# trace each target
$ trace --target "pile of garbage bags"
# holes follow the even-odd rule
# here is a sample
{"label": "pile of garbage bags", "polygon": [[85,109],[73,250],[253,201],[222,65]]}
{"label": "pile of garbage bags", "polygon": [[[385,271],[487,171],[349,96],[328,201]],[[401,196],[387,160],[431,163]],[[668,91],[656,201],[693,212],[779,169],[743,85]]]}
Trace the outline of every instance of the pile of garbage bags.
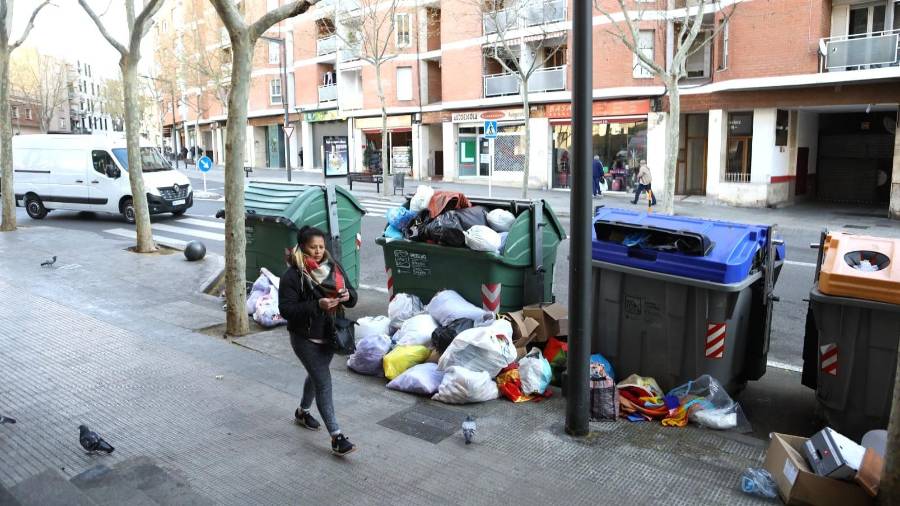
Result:
{"label": "pile of garbage bags", "polygon": [[481,206],[473,206],[465,195],[459,192],[447,191],[436,191],[426,185],[420,185],[406,207],[395,207],[385,212],[388,223],[383,236],[389,239],[400,239],[437,244],[450,247],[466,247],[472,250],[502,254],[508,232],[515,222],[516,218],[511,212],[503,209],[489,210]]}
{"label": "pile of garbage bags", "polygon": [[435,400],[452,404],[480,402],[497,399],[501,394],[516,402],[542,398],[550,393],[551,366],[537,348],[517,361],[517,350],[513,343],[513,330],[509,321],[495,318],[494,314],[472,304],[451,289],[439,292],[425,305],[413,294],[397,294],[390,303],[387,316],[366,317],[359,320],[356,330],[356,352],[348,358],[347,367],[360,374],[382,376],[389,380],[387,388],[420,395],[429,395]]}
{"label": "pile of garbage bags", "polygon": [[288,323],[280,314],[278,292],[280,278],[274,275],[265,268],[261,268],[261,273],[252,286],[251,291],[246,300],[246,311],[257,323],[266,328],[271,328]]}

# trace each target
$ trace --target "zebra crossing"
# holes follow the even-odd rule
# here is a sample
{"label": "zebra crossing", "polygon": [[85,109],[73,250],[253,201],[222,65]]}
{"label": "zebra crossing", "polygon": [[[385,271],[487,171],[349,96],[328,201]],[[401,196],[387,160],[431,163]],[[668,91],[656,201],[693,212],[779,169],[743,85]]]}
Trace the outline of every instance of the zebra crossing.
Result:
{"label": "zebra crossing", "polygon": [[366,209],[366,215],[371,216],[385,218],[386,211],[392,208],[402,205],[402,203],[398,202],[384,200],[370,199],[361,199],[360,202],[362,206]]}
{"label": "zebra crossing", "polygon": [[[224,221],[213,218],[205,218],[187,216],[169,221],[152,223],[152,229],[154,241],[159,244],[176,248],[184,248],[186,244],[192,240],[200,240],[224,243],[225,239],[224,231],[225,227]],[[104,233],[133,240],[137,236],[134,228],[118,227],[104,230]]]}

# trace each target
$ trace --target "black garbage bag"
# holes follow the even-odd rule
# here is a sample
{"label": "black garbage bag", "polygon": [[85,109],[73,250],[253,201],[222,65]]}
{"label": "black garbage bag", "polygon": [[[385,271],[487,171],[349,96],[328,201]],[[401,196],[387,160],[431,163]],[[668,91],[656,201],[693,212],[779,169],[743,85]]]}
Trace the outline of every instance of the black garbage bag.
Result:
{"label": "black garbage bag", "polygon": [[406,226],[402,231],[406,239],[413,241],[423,242],[427,240],[425,232],[425,228],[431,220],[428,210],[427,209],[422,211],[414,218],[408,222]]}
{"label": "black garbage bag", "polygon": [[473,226],[478,225],[487,226],[487,210],[481,206],[474,206],[472,207],[450,211],[458,216],[460,224],[463,230],[467,230]]}
{"label": "black garbage bag", "polygon": [[442,354],[459,333],[474,327],[474,321],[470,319],[462,318],[451,321],[448,325],[439,327],[432,332],[432,343],[437,351]]}
{"label": "black garbage bag", "polygon": [[459,215],[454,211],[448,211],[436,217],[424,226],[424,233],[425,239],[441,245],[453,247],[465,247],[465,241],[464,229],[460,221]]}

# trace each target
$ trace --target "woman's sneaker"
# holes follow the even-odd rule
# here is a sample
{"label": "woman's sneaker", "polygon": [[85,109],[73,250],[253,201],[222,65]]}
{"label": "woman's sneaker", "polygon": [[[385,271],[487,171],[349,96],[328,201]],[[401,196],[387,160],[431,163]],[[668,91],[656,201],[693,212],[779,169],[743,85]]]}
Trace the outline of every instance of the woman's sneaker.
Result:
{"label": "woman's sneaker", "polygon": [[355,451],[355,446],[342,434],[340,434],[332,438],[332,453],[338,456],[344,456]]}
{"label": "woman's sneaker", "polygon": [[308,412],[303,412],[298,408],[295,412],[295,422],[299,425],[310,430],[319,430],[321,424]]}

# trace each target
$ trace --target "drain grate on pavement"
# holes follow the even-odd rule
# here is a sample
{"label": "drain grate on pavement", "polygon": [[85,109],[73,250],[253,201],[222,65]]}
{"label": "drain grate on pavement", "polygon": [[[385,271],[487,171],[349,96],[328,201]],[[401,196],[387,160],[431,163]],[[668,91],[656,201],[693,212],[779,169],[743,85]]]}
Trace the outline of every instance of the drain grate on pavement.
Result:
{"label": "drain grate on pavement", "polygon": [[394,414],[378,422],[381,426],[422,440],[436,444],[460,430],[462,422],[465,418],[465,414],[460,412],[442,407],[429,402],[421,402],[412,407]]}

